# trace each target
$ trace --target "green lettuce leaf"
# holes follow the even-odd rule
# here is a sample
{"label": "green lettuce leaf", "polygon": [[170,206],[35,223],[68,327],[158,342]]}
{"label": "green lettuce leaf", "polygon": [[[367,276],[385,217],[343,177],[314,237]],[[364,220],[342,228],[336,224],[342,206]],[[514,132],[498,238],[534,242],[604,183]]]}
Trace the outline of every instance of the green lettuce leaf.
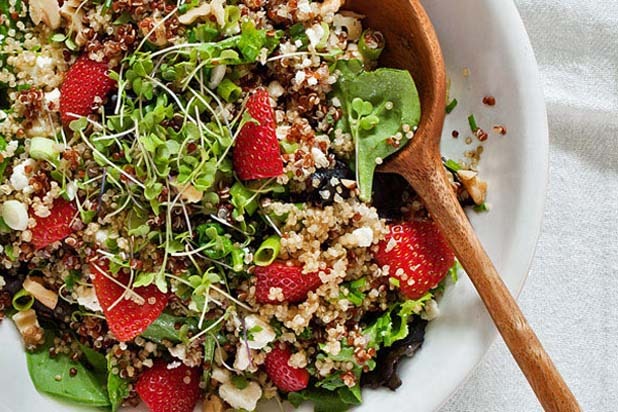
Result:
{"label": "green lettuce leaf", "polygon": [[364,331],[364,335],[369,337],[369,346],[377,349],[381,347],[390,347],[393,343],[406,337],[409,333],[408,322],[410,316],[420,313],[425,303],[434,296],[429,292],[417,300],[409,300],[396,304],[389,310],[377,319],[369,326]]}

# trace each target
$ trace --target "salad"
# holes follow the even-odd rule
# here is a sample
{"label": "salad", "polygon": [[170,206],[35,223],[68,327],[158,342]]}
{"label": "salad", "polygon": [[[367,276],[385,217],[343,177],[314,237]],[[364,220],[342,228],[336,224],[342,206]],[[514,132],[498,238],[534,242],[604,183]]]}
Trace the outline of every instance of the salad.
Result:
{"label": "salad", "polygon": [[[413,190],[401,179],[376,173],[378,166],[413,139],[422,112],[416,88],[409,72],[379,67],[378,60],[386,45],[382,33],[363,27],[363,16],[342,9],[343,0],[191,0],[175,2],[163,0],[0,0],[0,317],[11,318],[22,337],[33,385],[42,393],[83,405],[115,410],[143,403],[154,412],[191,412],[200,401],[204,411],[254,410],[261,401],[313,403],[316,411],[343,411],[362,403],[362,386],[397,388],[401,383],[396,370],[401,357],[411,356],[422,343],[425,325],[438,314],[436,299],[458,272],[454,254]],[[461,202],[484,207],[486,186],[470,165],[444,160]]]}

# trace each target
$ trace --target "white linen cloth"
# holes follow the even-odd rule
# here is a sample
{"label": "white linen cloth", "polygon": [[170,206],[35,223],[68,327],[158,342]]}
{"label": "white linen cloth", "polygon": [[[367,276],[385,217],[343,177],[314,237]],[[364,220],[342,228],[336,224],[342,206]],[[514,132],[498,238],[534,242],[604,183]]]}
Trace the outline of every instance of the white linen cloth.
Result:
{"label": "white linen cloth", "polygon": [[[550,182],[542,232],[528,281],[519,299],[522,309],[586,412],[618,412],[618,0],[515,0],[530,36],[540,68],[548,109],[550,132]],[[439,411],[444,412],[525,412],[542,410],[502,341],[498,339],[472,376]]]}

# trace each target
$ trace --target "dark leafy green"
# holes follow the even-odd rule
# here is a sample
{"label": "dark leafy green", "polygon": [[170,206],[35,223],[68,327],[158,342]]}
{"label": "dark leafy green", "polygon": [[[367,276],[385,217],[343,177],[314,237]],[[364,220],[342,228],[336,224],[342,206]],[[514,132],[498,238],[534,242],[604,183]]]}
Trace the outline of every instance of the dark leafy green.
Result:
{"label": "dark leafy green", "polygon": [[[35,388],[39,391],[53,396],[85,405],[99,407],[109,407],[110,403],[105,387],[95,373],[86,368],[82,363],[72,361],[68,356],[60,354],[53,358],[49,357],[49,350],[53,343],[54,334],[48,331],[45,344],[33,352],[27,352],[27,364],[30,376]],[[70,377],[70,371],[73,367],[78,373]]]}
{"label": "dark leafy green", "polygon": [[[335,67],[342,72],[333,93],[341,103],[344,113],[344,118],[339,127],[352,134],[356,147],[356,173],[360,191],[360,200],[369,201],[372,195],[373,176],[376,166],[389,156],[401,149],[407,141],[404,125],[412,128],[418,124],[421,115],[420,102],[415,84],[409,72],[402,70],[383,68],[366,73],[358,63],[340,61]],[[397,143],[392,138],[398,134],[403,138]]]}
{"label": "dark leafy green", "polygon": [[111,408],[112,412],[116,412],[122,404],[125,398],[129,396],[129,385],[128,381],[115,374],[111,372],[112,368],[111,361],[111,354],[107,360],[107,366],[109,371],[107,377],[107,391],[109,399],[111,404]]}
{"label": "dark leafy green", "polygon": [[[3,159],[3,160],[0,164],[0,178],[3,176],[6,169],[9,163],[9,159]],[[0,137],[0,151],[2,151],[6,149],[7,143],[5,139],[1,136]]]}
{"label": "dark leafy green", "polygon": [[348,410],[352,407],[361,403],[356,400],[355,396],[340,390],[332,391],[321,388],[312,388],[297,392],[293,392],[288,395],[288,399],[296,408],[305,401],[311,401],[314,405],[314,412],[343,412]]}
{"label": "dark leafy green", "polygon": [[419,313],[425,302],[432,298],[432,294],[428,293],[417,300],[408,300],[394,305],[364,330],[364,335],[369,337],[368,346],[374,348],[389,347],[395,342],[408,336],[409,331],[408,322],[409,318],[415,314]]}
{"label": "dark leafy green", "polygon": [[178,343],[183,341],[189,331],[195,331],[197,328],[197,324],[196,319],[184,317],[177,317],[166,313],[162,313],[142,334],[141,336],[156,343],[160,343],[165,340],[169,341],[173,343]]}
{"label": "dark leafy green", "polygon": [[106,378],[107,374],[107,361],[104,355],[80,343],[80,350],[82,351],[84,359],[92,368],[93,373],[96,375],[98,380],[104,382]]}

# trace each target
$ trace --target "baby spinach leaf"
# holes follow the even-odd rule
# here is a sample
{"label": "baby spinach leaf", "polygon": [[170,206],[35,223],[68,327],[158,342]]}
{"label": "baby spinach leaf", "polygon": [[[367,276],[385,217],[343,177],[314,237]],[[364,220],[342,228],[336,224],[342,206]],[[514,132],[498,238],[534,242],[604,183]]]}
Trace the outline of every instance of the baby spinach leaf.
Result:
{"label": "baby spinach leaf", "polygon": [[80,343],[80,350],[82,351],[85,361],[91,366],[93,371],[96,376],[101,382],[105,382],[106,377],[107,373],[107,362],[104,355]]}
{"label": "baby spinach leaf", "polygon": [[[288,395],[288,399],[296,408],[305,401],[311,401],[314,405],[314,412],[343,412],[348,410],[353,406],[360,404],[355,395],[351,395],[352,390],[342,391],[341,390],[333,391],[321,388],[312,388],[297,392],[293,392]],[[356,390],[360,395],[360,386]]]}
{"label": "baby spinach leaf", "polygon": [[189,331],[193,331],[197,329],[197,322],[191,318],[177,317],[166,313],[162,313],[142,334],[141,336],[156,343],[161,343],[164,339],[173,343],[180,343]]}
{"label": "baby spinach leaf", "polygon": [[[27,366],[33,384],[38,391],[67,400],[86,405],[100,407],[106,407],[110,405],[106,390],[95,374],[86,368],[83,364],[72,361],[67,355],[60,354],[53,358],[49,357],[49,348],[53,345],[54,334],[49,331],[46,335],[46,342],[34,352],[27,352]],[[73,367],[77,372],[75,376],[71,376],[70,371]]]}
{"label": "baby spinach leaf", "polygon": [[[2,180],[2,178],[7,167],[10,162],[10,159],[3,159],[3,160],[0,164],[0,180]],[[0,136],[0,151],[2,151],[6,149],[7,143],[3,136]]]}
{"label": "baby spinach leaf", "polygon": [[107,391],[109,399],[111,404],[111,408],[112,412],[116,412],[122,404],[125,398],[129,397],[129,385],[128,381],[120,377],[119,375],[111,373],[112,366],[111,363],[111,355],[108,355],[107,360],[107,367],[109,371],[107,377]]}
{"label": "baby spinach leaf", "polygon": [[413,79],[408,71],[384,68],[369,72],[362,71],[356,61],[345,62],[339,61],[336,67],[341,73],[333,93],[340,100],[344,115],[344,119],[338,126],[351,134],[356,145],[356,172],[361,200],[370,201],[372,194],[373,176],[376,166],[389,156],[401,149],[407,143],[406,130],[419,124],[421,112],[419,96]]}

